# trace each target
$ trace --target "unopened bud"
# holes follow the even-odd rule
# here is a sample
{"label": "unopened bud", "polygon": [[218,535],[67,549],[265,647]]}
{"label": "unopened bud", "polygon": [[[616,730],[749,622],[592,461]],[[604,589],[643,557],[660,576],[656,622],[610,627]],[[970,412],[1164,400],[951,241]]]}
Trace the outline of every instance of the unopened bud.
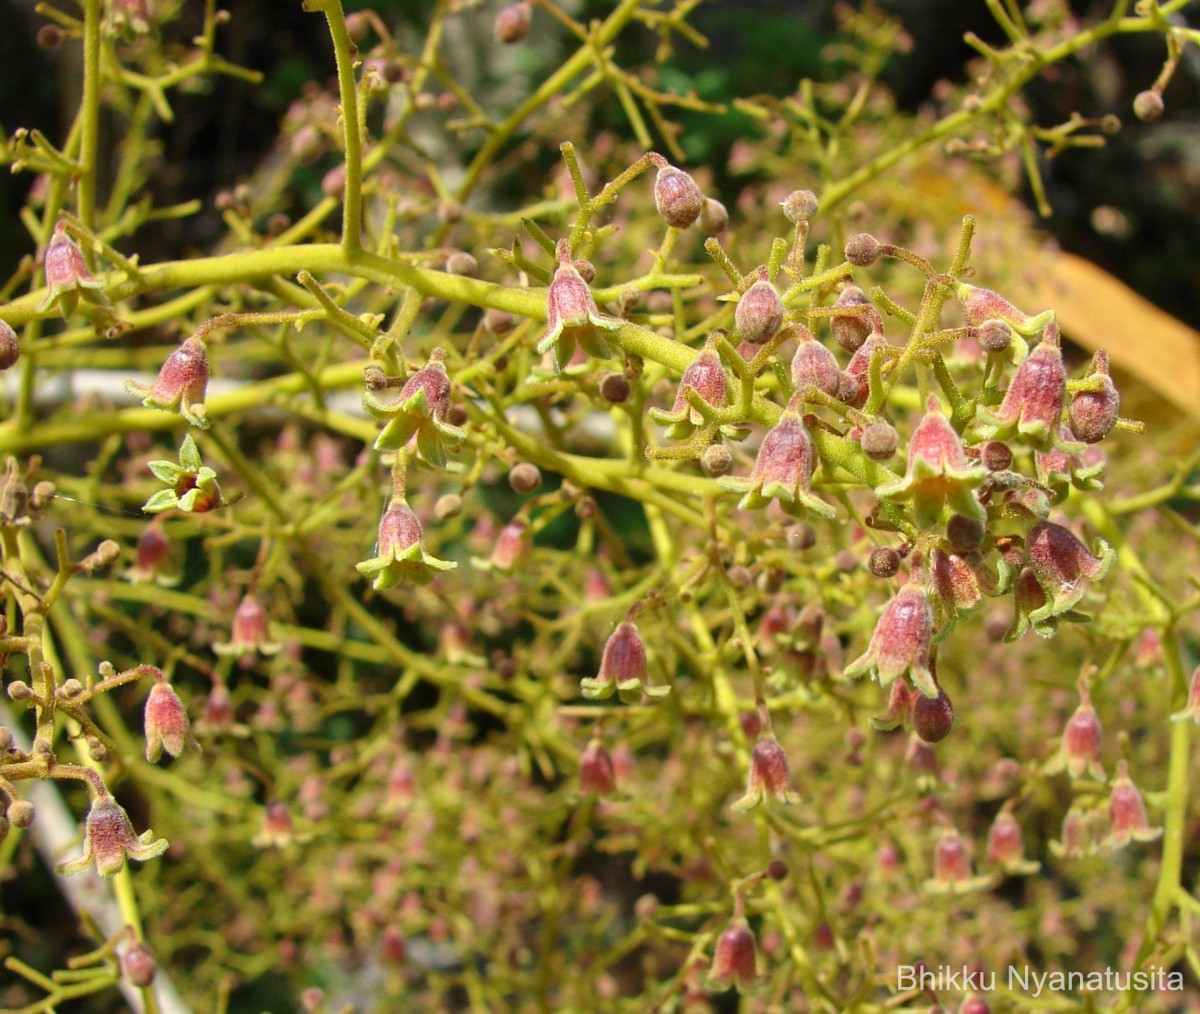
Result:
{"label": "unopened bud", "polygon": [[621,404],[627,401],[631,392],[631,385],[629,379],[621,372],[610,372],[602,378],[599,388],[601,395],[605,400],[613,404]]}
{"label": "unopened bud", "polygon": [[867,233],[861,233],[852,237],[847,243],[845,249],[845,257],[853,266],[864,267],[871,265],[877,261],[880,255],[882,246],[876,238]]}
{"label": "unopened bud", "polygon": [[457,251],[447,256],[445,266],[447,273],[454,275],[466,277],[475,277],[478,271],[478,264],[476,258],[467,252]]}
{"label": "unopened bud", "polygon": [[542,475],[537,466],[528,462],[520,462],[509,471],[508,480],[510,485],[514,492],[521,494],[531,493],[540,487],[542,483]]}
{"label": "unopened bud", "polygon": [[666,165],[659,169],[654,186],[654,198],[659,214],[668,225],[680,229],[689,228],[700,216],[704,207],[704,197],[692,176],[677,167]]}
{"label": "unopened bud", "polygon": [[13,329],[7,322],[0,320],[0,371],[6,370],[15,365],[19,358],[20,350],[18,337]]}
{"label": "unopened bud", "polygon": [[868,426],[863,430],[860,440],[861,446],[867,457],[875,461],[885,461],[889,459],[895,454],[898,444],[898,435],[894,427],[885,422],[876,422]]}
{"label": "unopened bud", "polygon": [[984,350],[991,353],[1001,353],[1008,349],[1012,341],[1013,333],[1011,327],[1003,320],[993,318],[984,321],[976,330],[976,339]]}
{"label": "unopened bud", "polygon": [[818,209],[818,199],[812,191],[800,189],[789,193],[781,203],[785,217],[792,223],[809,220],[815,215]]}
{"label": "unopened bud", "polygon": [[1143,122],[1152,122],[1157,120],[1164,114],[1165,106],[1161,94],[1153,89],[1148,89],[1139,93],[1133,100],[1133,110],[1136,117]]}
{"label": "unopened bud", "polygon": [[146,945],[139,941],[130,946],[122,955],[120,961],[122,973],[127,980],[133,985],[140,988],[145,988],[150,986],[156,974],[157,968],[157,963],[152,953]]}
{"label": "unopened bud", "polygon": [[765,278],[754,283],[741,295],[735,310],[735,325],[742,339],[753,344],[763,344],[775,335],[783,321],[784,310],[782,301],[776,288]]}
{"label": "unopened bud", "polygon": [[789,548],[795,551],[801,551],[811,548],[817,542],[817,533],[811,525],[805,523],[789,526],[785,534]]}
{"label": "unopened bud", "polygon": [[891,578],[898,572],[901,560],[898,552],[890,547],[878,547],[871,552],[868,562],[868,569],[873,576],[881,578]]}
{"label": "unopened bud", "polygon": [[722,444],[712,444],[701,454],[701,464],[707,475],[714,477],[718,477],[726,475],[732,470],[733,458],[729,449]]}
{"label": "unopened bud", "polygon": [[936,743],[945,738],[951,730],[954,722],[954,711],[950,699],[940,687],[937,697],[931,698],[922,693],[914,695],[911,717],[914,731],[925,743]]}
{"label": "unopened bud", "polygon": [[503,44],[512,44],[524,41],[530,29],[532,14],[529,3],[521,2],[506,7],[500,11],[494,22],[493,33],[496,40]]}
{"label": "unopened bud", "polygon": [[439,497],[434,506],[434,515],[440,521],[449,520],[461,515],[463,504],[461,496],[457,494],[451,493]]}
{"label": "unopened bud", "polygon": [[728,225],[728,212],[724,204],[713,198],[706,198],[701,209],[699,221],[702,230],[709,235],[716,235],[724,231]]}
{"label": "unopened bud", "polygon": [[7,808],[6,815],[12,826],[22,829],[27,828],[33,823],[36,815],[34,805],[26,800],[14,800]]}

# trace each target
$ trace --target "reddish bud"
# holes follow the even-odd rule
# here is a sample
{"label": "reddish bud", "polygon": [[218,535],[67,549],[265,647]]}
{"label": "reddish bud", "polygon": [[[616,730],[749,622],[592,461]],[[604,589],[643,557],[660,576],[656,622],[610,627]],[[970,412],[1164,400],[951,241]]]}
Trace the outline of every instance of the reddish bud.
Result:
{"label": "reddish bud", "polygon": [[200,428],[207,428],[208,422],[204,401],[209,377],[209,370],[204,340],[193,336],[186,340],[167,357],[152,387],[127,382],[126,387],[130,392],[140,397],[147,406],[172,411],[177,410],[191,423]]}
{"label": "reddish bud", "polygon": [[946,528],[946,537],[951,549],[956,553],[961,554],[970,553],[980,547],[986,534],[986,524],[981,520],[956,513],[949,518]]}
{"label": "reddish bud", "polygon": [[724,204],[713,198],[705,198],[699,218],[701,228],[707,235],[716,235],[722,232],[727,228],[729,219],[728,212]]}
{"label": "reddish bud", "polygon": [[1150,828],[1144,802],[1140,792],[1129,777],[1127,762],[1123,759],[1118,762],[1117,770],[1109,801],[1109,812],[1111,828],[1105,842],[1112,847],[1122,847],[1132,840],[1143,842],[1155,840],[1163,834],[1162,828]]}
{"label": "reddish bud", "polygon": [[493,26],[493,33],[496,40],[503,44],[514,44],[525,39],[530,29],[532,14],[530,4],[523,2],[519,2],[503,8],[496,17]]}
{"label": "reddish bud", "polygon": [[756,345],[763,344],[776,334],[783,322],[784,308],[779,293],[771,282],[761,278],[742,293],[735,310],[735,323],[737,331],[742,339]]}
{"label": "reddish bud", "polygon": [[733,465],[733,457],[729,449],[722,444],[712,444],[702,452],[700,460],[706,474],[712,477],[721,477],[729,474]]}
{"label": "reddish bud", "polygon": [[757,950],[755,937],[744,918],[736,918],[722,933],[716,943],[712,965],[709,974],[709,980],[712,985],[721,988],[736,984],[739,989],[744,990],[752,987],[757,977]]}
{"label": "reddish bud", "polygon": [[190,723],[185,709],[177,694],[161,673],[156,671],[154,684],[147,698],[144,710],[144,730],[146,742],[146,759],[152,763],[159,758],[163,749],[172,757],[178,757],[191,740]]}
{"label": "reddish bud", "polygon": [[1120,400],[1119,394],[1110,377],[1108,355],[1102,350],[1095,353],[1092,369],[1087,379],[1100,385],[1100,390],[1075,392],[1069,408],[1070,428],[1075,437],[1087,444],[1097,443],[1109,434],[1118,419]]}
{"label": "reddish bud", "polygon": [[986,352],[999,354],[1004,352],[1012,345],[1013,331],[1009,324],[999,319],[993,318],[984,321],[976,328],[975,337],[979,344]]}
{"label": "reddish bud", "polygon": [[538,489],[542,483],[542,475],[537,466],[528,462],[520,462],[511,469],[508,476],[509,485],[517,494],[529,494]]}
{"label": "reddish bud", "polygon": [[800,189],[789,193],[780,204],[787,219],[794,224],[803,221],[808,221],[815,215],[818,209],[818,199],[812,191]]}
{"label": "reddish bud", "polygon": [[1134,114],[1138,119],[1144,122],[1154,122],[1162,116],[1165,110],[1165,105],[1160,92],[1154,89],[1148,89],[1140,92],[1135,96],[1132,106]]}
{"label": "reddish bud", "polygon": [[1080,778],[1086,773],[1099,780],[1103,780],[1105,776],[1099,758],[1102,743],[1103,729],[1097,714],[1085,689],[1082,701],[1065,725],[1058,753],[1047,770],[1054,771],[1066,768],[1072,778]]}
{"label": "reddish bud", "polygon": [[766,800],[791,804],[796,798],[790,783],[790,768],[786,754],[776,738],[768,732],[759,738],[751,754],[747,788],[745,794],[733,805],[733,809],[744,812]]}
{"label": "reddish bud", "polygon": [[955,884],[969,881],[973,875],[969,848],[962,836],[955,831],[949,830],[940,837],[935,848],[934,863],[934,881],[944,884]]}
{"label": "reddish bud", "polygon": [[951,701],[942,688],[938,687],[938,696],[933,698],[920,694],[915,694],[912,706],[911,719],[914,731],[925,743],[938,743],[950,733],[954,722],[954,711]]}
{"label": "reddish bud", "polygon": [[980,417],[993,428],[992,436],[1001,437],[1015,434],[1027,437],[1038,446],[1046,446],[1058,432],[1064,405],[1066,388],[1065,368],[1057,341],[1046,337],[1018,368],[998,409],[993,413],[986,410],[980,410]]}
{"label": "reddish bud", "polygon": [[140,988],[145,988],[150,986],[156,974],[157,968],[157,963],[152,953],[146,945],[140,941],[136,941],[120,956],[120,965],[123,976],[133,985]]}
{"label": "reddish bud", "polygon": [[728,387],[725,369],[714,347],[707,345],[696,356],[684,371],[670,414],[674,416],[685,416],[694,425],[700,425],[704,418],[688,401],[686,391],[690,388],[706,403],[716,408],[724,407],[728,400]]}
{"label": "reddish bud", "polygon": [[658,171],[654,186],[654,198],[656,207],[660,215],[669,226],[680,229],[689,228],[700,216],[704,207],[704,197],[692,176],[679,168],[666,164]]}
{"label": "reddish bud", "polygon": [[791,364],[791,376],[795,390],[803,396],[811,389],[819,390],[831,397],[836,397],[840,386],[841,369],[831,351],[815,339],[807,327],[798,324],[793,328],[797,341],[797,349]]}
{"label": "reddish bud", "polygon": [[7,322],[0,320],[0,371],[9,369],[19,360],[20,350],[18,337],[15,331]]}
{"label": "reddish bud", "polygon": [[868,569],[873,576],[880,578],[891,578],[898,572],[901,560],[899,553],[891,547],[877,547],[871,553],[868,559]]}
{"label": "reddish bud", "polygon": [[916,688],[928,697],[937,698],[939,691],[930,668],[930,656],[933,628],[933,614],[925,589],[910,580],[885,607],[872,635],[868,649],[863,655],[846,666],[844,672],[847,677],[856,677],[873,670],[881,685],[886,686],[898,677],[907,674]]}
{"label": "reddish bud", "polygon": [[860,343],[842,375],[838,395],[839,400],[853,407],[860,408],[865,404],[869,391],[869,374],[872,358],[877,350],[887,345],[883,335],[873,331],[864,341]]}
{"label": "reddish bud", "polygon": [[587,795],[608,796],[616,790],[616,775],[612,758],[609,752],[598,738],[593,738],[580,756],[579,769],[580,791]]}
{"label": "reddish bud", "polygon": [[977,607],[982,599],[978,578],[971,566],[959,554],[948,554],[939,548],[935,548],[931,556],[931,576],[934,589],[946,612],[951,615],[968,613]]}
{"label": "reddish bud", "polygon": [[898,444],[898,435],[894,427],[887,423],[880,421],[868,425],[862,432],[860,439],[860,444],[866,456],[872,460],[881,462],[889,459],[895,454]]}
{"label": "reddish bud", "polygon": [[240,602],[234,614],[230,641],[222,644],[214,644],[214,650],[219,654],[231,654],[242,658],[260,652],[265,655],[277,654],[283,645],[270,641],[268,628],[269,620],[267,612],[252,593],[247,593]]}
{"label": "reddish bud", "polygon": [[170,554],[170,545],[162,526],[157,519],[144,528],[138,539],[136,550],[136,559],[134,567],[130,570],[129,575],[132,580],[144,581],[162,576],[168,567]]}
{"label": "reddish bud", "polygon": [[860,233],[850,238],[845,247],[845,254],[846,260],[853,265],[860,267],[870,266],[878,260],[881,252],[882,246],[876,238],[867,233]]}
{"label": "reddish bud", "polygon": [[831,329],[835,339],[842,348],[851,353],[856,352],[873,332],[879,330],[872,318],[878,316],[862,290],[856,286],[848,285],[840,293],[834,305],[839,308],[851,308],[862,311],[853,315],[835,316],[831,318]]}

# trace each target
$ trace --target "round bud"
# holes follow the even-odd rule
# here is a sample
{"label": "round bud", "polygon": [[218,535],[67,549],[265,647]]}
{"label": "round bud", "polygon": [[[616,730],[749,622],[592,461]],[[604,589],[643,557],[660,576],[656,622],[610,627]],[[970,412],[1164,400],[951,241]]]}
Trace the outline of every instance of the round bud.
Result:
{"label": "round bud", "polygon": [[528,462],[522,462],[515,465],[508,474],[508,480],[513,491],[519,494],[528,494],[533,492],[542,485],[542,474],[536,465]]}
{"label": "round bud", "polygon": [[129,982],[136,987],[143,988],[149,987],[155,976],[157,969],[157,963],[152,953],[144,944],[139,941],[130,946],[121,957],[120,961],[122,973]]}
{"label": "round bud", "polygon": [[788,876],[789,870],[787,863],[781,859],[773,859],[769,864],[767,868],[767,873],[770,878],[777,881],[781,881]]}
{"label": "round bud", "polygon": [[454,224],[462,220],[464,211],[463,207],[459,202],[453,201],[446,201],[438,204],[436,211],[437,216],[440,221],[445,224]]}
{"label": "round bud", "polygon": [[845,249],[845,257],[853,266],[864,267],[874,264],[879,258],[882,246],[876,238],[867,233],[861,233],[852,237],[847,243]]}
{"label": "round bud", "polygon": [[789,548],[795,551],[802,551],[812,547],[817,542],[817,533],[811,525],[805,523],[789,526],[785,534]]}
{"label": "round bud", "polygon": [[370,30],[370,23],[368,17],[362,11],[346,14],[345,23],[348,35],[356,43],[362,43]]}
{"label": "round bud", "polygon": [[60,685],[57,692],[60,697],[67,699],[74,697],[83,691],[83,687],[79,680],[73,678],[69,678]]}
{"label": "round bud", "polygon": [[1139,93],[1133,101],[1133,112],[1138,119],[1144,122],[1152,122],[1157,120],[1164,114],[1165,106],[1161,94],[1152,88]]}
{"label": "round bud", "polygon": [[460,405],[453,405],[448,408],[446,420],[453,426],[461,427],[466,424],[468,417],[467,413],[464,407]]}
{"label": "round bud", "polygon": [[967,554],[979,548],[982,544],[986,529],[985,523],[980,520],[956,513],[951,516],[947,523],[946,534],[951,550],[955,553],[961,555]]}
{"label": "round bud", "polygon": [[728,569],[727,575],[731,583],[736,587],[742,589],[748,588],[752,586],[754,579],[752,571],[747,567],[740,565],[734,565]]}
{"label": "round bud", "polygon": [[699,220],[701,228],[707,235],[716,235],[724,231],[728,224],[728,212],[724,204],[713,198],[706,198],[702,207]]}
{"label": "round bud", "polygon": [[9,369],[18,362],[20,354],[20,349],[18,337],[13,329],[7,322],[0,320],[0,371]]}
{"label": "round bud", "polygon": [[496,40],[503,44],[513,44],[524,40],[530,30],[532,14],[530,6],[526,3],[520,2],[506,7],[499,12],[493,24],[493,33]]}
{"label": "round bud", "polygon": [[926,743],[937,743],[946,737],[951,730],[954,719],[954,711],[950,699],[940,687],[937,698],[930,698],[922,693],[916,693],[912,708],[912,724],[917,735]]}
{"label": "round bud", "polygon": [[627,401],[631,392],[631,385],[629,379],[621,372],[610,372],[602,378],[599,388],[601,395],[605,400],[613,404],[621,404]]}
{"label": "round bud", "polygon": [[42,26],[38,31],[36,37],[37,43],[44,49],[48,51],[56,49],[64,40],[66,36],[64,31],[56,26],[47,24]]}
{"label": "round bud", "polygon": [[786,218],[793,223],[810,220],[818,210],[818,199],[812,191],[800,189],[789,193],[781,204]]}
{"label": "round bud", "polygon": [[458,494],[450,493],[439,497],[434,506],[435,517],[440,521],[446,521],[457,517],[461,514],[463,506],[462,497]]}
{"label": "round bud", "polygon": [[[860,316],[832,316],[830,326],[835,339],[842,348],[849,352],[855,352],[864,344],[872,329],[867,313]],[[839,295],[834,305],[838,307],[857,307],[868,308],[870,304],[862,290],[856,286],[847,285]]]}
{"label": "round bud", "polygon": [[344,164],[340,164],[329,170],[323,177],[321,184],[321,192],[328,197],[338,197],[344,192],[346,178],[346,172]]}
{"label": "round bud", "polygon": [[467,252],[457,251],[447,257],[445,263],[446,270],[449,274],[467,277],[476,277],[478,266],[476,258]]}
{"label": "round bud", "polygon": [[514,315],[506,311],[495,309],[489,309],[483,314],[482,322],[484,329],[493,335],[505,334],[513,328],[515,321]]}
{"label": "round bud", "polygon": [[859,567],[859,558],[853,551],[846,549],[839,551],[834,558],[834,565],[836,570],[840,573],[848,574],[853,572]]}
{"label": "round bud", "polygon": [[1012,340],[1012,329],[1006,322],[995,318],[984,321],[977,329],[976,336],[981,348],[990,353],[1000,353],[1007,350]]}
{"label": "round bud", "polygon": [[898,434],[894,427],[885,422],[877,422],[869,425],[862,432],[860,440],[861,446],[867,457],[874,461],[886,461],[894,455],[898,444]]}
{"label": "round bud", "polygon": [[743,292],[735,308],[735,322],[738,333],[743,340],[755,344],[763,344],[773,337],[783,323],[784,311],[782,300],[775,286],[762,277]]}
{"label": "round bud", "polygon": [[684,229],[692,225],[701,215],[704,205],[704,197],[692,176],[677,167],[667,165],[658,170],[654,186],[654,198],[656,207],[660,215],[667,224],[675,228]]}
{"label": "round bud", "polygon": [[1102,133],[1108,136],[1113,136],[1120,132],[1122,125],[1120,118],[1113,114],[1107,114],[1100,119],[1100,128]]}
{"label": "round bud", "polygon": [[8,807],[6,816],[13,826],[22,829],[30,827],[35,818],[35,809],[33,804],[25,800],[14,800]]}
{"label": "round bud", "polygon": [[898,572],[901,560],[899,554],[895,549],[888,547],[878,547],[871,552],[868,561],[868,568],[871,574],[879,578],[891,578]]}
{"label": "round bud", "polygon": [[984,445],[980,453],[980,460],[987,469],[994,472],[1007,470],[1012,464],[1013,458],[1012,452],[1008,445],[1000,441],[993,440]]}
{"label": "round bud", "polygon": [[701,456],[701,464],[707,475],[714,477],[726,476],[732,469],[733,459],[731,452],[722,444],[712,444],[704,450]]}
{"label": "round bud", "polygon": [[598,510],[598,506],[595,499],[590,496],[584,496],[575,504],[574,511],[577,518],[582,521],[586,521],[595,517]]}
{"label": "round bud", "polygon": [[595,279],[596,273],[594,264],[590,260],[583,258],[577,258],[571,264],[587,284],[591,284]]}
{"label": "round bud", "polygon": [[19,680],[13,680],[8,684],[7,693],[11,700],[26,700],[33,698],[33,692],[29,685],[23,681]]}

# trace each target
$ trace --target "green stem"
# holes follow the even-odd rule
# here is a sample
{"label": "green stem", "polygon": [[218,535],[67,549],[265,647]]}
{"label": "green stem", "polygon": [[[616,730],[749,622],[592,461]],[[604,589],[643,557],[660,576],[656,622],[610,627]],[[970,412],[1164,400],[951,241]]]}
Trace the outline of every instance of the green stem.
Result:
{"label": "green stem", "polygon": [[83,169],[78,182],[77,200],[78,216],[88,230],[94,230],[101,80],[100,59],[100,34],[101,0],[84,0],[83,67],[83,84],[80,113],[82,123],[80,139],[80,161]]}

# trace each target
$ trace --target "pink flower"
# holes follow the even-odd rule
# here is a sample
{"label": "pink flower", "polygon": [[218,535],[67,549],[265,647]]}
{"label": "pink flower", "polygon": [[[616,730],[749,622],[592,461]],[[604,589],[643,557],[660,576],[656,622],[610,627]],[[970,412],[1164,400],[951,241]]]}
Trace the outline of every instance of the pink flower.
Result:
{"label": "pink flower", "polygon": [[65,223],[60,221],[57,225],[43,256],[43,264],[47,285],[47,293],[37,307],[37,311],[41,312],[58,301],[64,316],[69,316],[74,310],[81,294],[91,302],[103,303],[105,298],[97,291],[103,288],[103,283],[92,275],[78,246],[67,233]]}
{"label": "pink flower", "polygon": [[234,655],[240,658],[253,655],[257,652],[267,655],[277,654],[282,648],[282,644],[270,641],[268,633],[268,614],[252,593],[247,593],[236,608],[233,620],[230,641],[213,645],[214,651],[220,655]]}
{"label": "pink flower", "polygon": [[152,831],[148,830],[140,836],[135,835],[127,813],[106,791],[93,800],[85,824],[85,850],[82,856],[58,867],[58,873],[75,874],[83,872],[94,863],[99,874],[107,878],[119,872],[125,867],[127,857],[143,863],[160,855],[169,847],[165,839],[154,840]]}
{"label": "pink flower", "polygon": [[771,339],[783,323],[784,309],[781,297],[772,283],[765,278],[760,278],[742,293],[735,308],[735,321],[736,333],[741,339],[754,345],[760,345]]}
{"label": "pink flower", "polygon": [[202,429],[208,428],[209,422],[204,401],[209,375],[205,341],[194,336],[187,339],[167,357],[153,385],[148,387],[127,381],[125,385],[130,392],[141,398],[146,406],[172,411],[178,410],[188,422]]}
{"label": "pink flower", "polygon": [[660,215],[669,226],[679,229],[684,229],[690,226],[699,218],[704,205],[704,197],[692,176],[679,168],[665,164],[658,171],[653,190],[656,207]]}
{"label": "pink flower", "polygon": [[[402,449],[415,436],[419,454],[428,463],[437,468],[446,468],[448,450],[456,449],[466,437],[465,431],[447,422],[450,405],[451,382],[444,365],[444,352],[440,349],[433,349],[425,366],[414,373],[405,381],[395,402],[390,404],[377,397],[369,385],[363,395],[364,408],[377,417],[389,420],[376,439],[374,447],[382,451]],[[385,387],[390,383],[398,383],[398,379],[389,382],[386,378],[380,383]]]}
{"label": "pink flower", "polygon": [[718,938],[708,978],[710,985],[723,989],[735,984],[742,992],[752,987],[758,975],[756,939],[745,919],[739,917],[734,919]]}
{"label": "pink flower", "polygon": [[1103,734],[1103,728],[1085,687],[1081,691],[1081,702],[1064,727],[1059,750],[1047,766],[1047,771],[1051,773],[1066,769],[1072,778],[1079,779],[1086,773],[1098,780],[1104,780],[1105,774],[1099,760]]}
{"label": "pink flower", "polygon": [[372,559],[358,563],[355,569],[365,576],[374,578],[373,587],[377,590],[391,588],[406,578],[422,585],[432,581],[436,574],[454,569],[457,563],[441,560],[427,553],[424,547],[422,525],[402,495],[393,496],[379,523],[376,556]]}
{"label": "pink flower", "polygon": [[1056,328],[1048,327],[1042,341],[1016,371],[999,407],[994,413],[982,407],[977,412],[982,425],[980,432],[985,439],[1005,439],[1014,435],[1026,438],[1026,442],[1036,447],[1045,448],[1057,439],[1063,412],[1066,390],[1066,376]]}
{"label": "pink flower", "polygon": [[882,686],[886,686],[899,676],[908,675],[915,688],[931,699],[939,696],[939,689],[930,668],[930,657],[933,629],[933,613],[925,589],[911,579],[885,607],[878,621],[866,652],[846,666],[844,674],[851,679],[872,670]]}
{"label": "pink flower", "polygon": [[[1188,698],[1185,708],[1171,716],[1172,721],[1192,721],[1200,725],[1200,666],[1197,666],[1193,672],[1190,682]],[[1152,627],[1143,632],[1141,640],[1146,639],[1147,634],[1157,634]],[[1161,645],[1158,645],[1158,655],[1161,656]]]}
{"label": "pink flower", "polygon": [[945,505],[968,518],[984,520],[987,514],[973,492],[989,474],[984,466],[971,464],[966,455],[961,439],[942,412],[937,398],[931,395],[927,402],[925,414],[912,436],[909,447],[905,477],[900,481],[879,487],[877,493],[882,500],[912,500],[915,523],[921,528],[929,528],[937,523]]}
{"label": "pink flower", "polygon": [[791,364],[791,375],[795,391],[803,395],[813,389],[820,391],[831,397],[837,397],[841,379],[841,369],[833,353],[813,337],[812,332],[802,325],[797,325],[793,328],[797,338],[797,349]]}
{"label": "pink flower", "polygon": [[797,797],[791,786],[789,763],[786,754],[776,738],[768,732],[760,737],[752,752],[749,769],[748,782],[745,794],[733,804],[733,809],[742,812],[748,811],[766,800],[784,803],[794,803]]}
{"label": "pink flower", "polygon": [[144,712],[144,729],[146,744],[146,760],[153,763],[158,759],[164,748],[171,757],[178,757],[187,745],[197,746],[191,735],[189,719],[181,700],[161,672],[156,671],[154,684],[146,700]]}
{"label": "pink flower", "polygon": [[1016,875],[1021,875],[1036,872],[1039,864],[1027,861],[1024,856],[1024,845],[1022,832],[1019,824],[1008,809],[1002,809],[997,815],[989,830],[986,853],[987,862],[1000,866],[1005,872]]}
{"label": "pink flower", "polygon": [[580,791],[587,795],[608,796],[616,790],[616,775],[612,757],[599,738],[593,738],[588,744],[581,756],[579,770]]}
{"label": "pink flower", "polygon": [[623,325],[623,321],[600,312],[587,283],[572,263],[569,243],[565,239],[559,241],[556,250],[558,263],[547,293],[547,332],[537,344],[537,352],[542,355],[553,347],[555,367],[559,371],[571,360],[577,342],[588,356],[605,359],[610,353],[607,345],[596,330],[617,330]]}
{"label": "pink flower", "polygon": [[687,367],[682,375],[673,405],[669,413],[658,409],[651,409],[649,413],[653,420],[661,424],[671,424],[666,436],[672,439],[686,438],[697,427],[703,424],[704,416],[688,399],[687,393],[690,389],[700,400],[715,409],[724,408],[728,402],[728,386],[725,368],[716,351],[715,343],[711,338]]}
{"label": "pink flower", "polygon": [[1116,775],[1109,798],[1109,810],[1111,829],[1104,843],[1112,847],[1122,847],[1131,841],[1146,842],[1155,840],[1163,835],[1163,828],[1150,828],[1142,795],[1129,777],[1127,762],[1123,759],[1118,762]]}
{"label": "pink flower", "polygon": [[1086,589],[1085,580],[1100,580],[1106,575],[1115,557],[1115,552],[1102,539],[1097,539],[1099,555],[1094,555],[1068,528],[1043,520],[1032,527],[1026,535],[1026,550],[1031,568],[1046,597],[1046,603],[1029,613],[1029,621],[1035,625],[1049,618],[1058,616],[1072,609],[1082,598]]}
{"label": "pink flower", "polygon": [[805,508],[829,519],[837,516],[834,508],[810,494],[810,483],[817,461],[816,450],[797,408],[798,399],[794,398],[777,423],[764,437],[749,479],[721,478],[719,483],[724,489],[745,493],[738,507],[751,510],[766,506],[773,499],[778,499],[780,505],[788,514],[799,515]]}
{"label": "pink flower", "polygon": [[670,691],[669,687],[650,686],[647,682],[648,667],[645,645],[635,624],[627,620],[619,624],[606,641],[597,677],[581,679],[581,691],[584,697],[593,700],[607,699],[616,691],[622,700],[629,703],[638,701],[643,693],[652,698],[664,697]]}

